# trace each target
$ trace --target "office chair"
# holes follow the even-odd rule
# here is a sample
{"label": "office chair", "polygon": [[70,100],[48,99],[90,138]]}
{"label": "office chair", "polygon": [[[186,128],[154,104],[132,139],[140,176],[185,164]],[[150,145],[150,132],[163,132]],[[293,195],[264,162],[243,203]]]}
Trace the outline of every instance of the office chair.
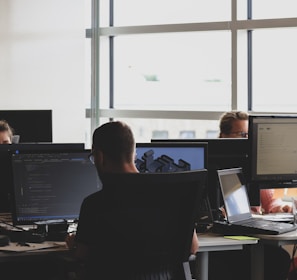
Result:
{"label": "office chair", "polygon": [[[94,244],[93,257],[90,261],[93,265],[91,275],[104,272],[104,279],[155,280],[188,280],[192,279],[189,264],[190,250],[198,206],[205,191],[206,170],[170,173],[139,173],[117,174],[107,174],[101,177],[103,184],[103,191],[104,198],[101,202],[101,227],[96,228],[96,221],[94,221],[94,228],[98,233],[98,243]],[[100,251],[101,257],[96,254]]]}

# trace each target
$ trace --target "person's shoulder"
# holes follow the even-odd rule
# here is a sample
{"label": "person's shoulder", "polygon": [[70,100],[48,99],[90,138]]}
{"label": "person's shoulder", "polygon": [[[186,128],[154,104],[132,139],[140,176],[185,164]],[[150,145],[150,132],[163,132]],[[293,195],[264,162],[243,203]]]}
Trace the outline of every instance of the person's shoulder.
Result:
{"label": "person's shoulder", "polygon": [[84,203],[91,203],[95,201],[100,200],[103,196],[103,189],[100,190],[88,195],[88,196],[84,198]]}

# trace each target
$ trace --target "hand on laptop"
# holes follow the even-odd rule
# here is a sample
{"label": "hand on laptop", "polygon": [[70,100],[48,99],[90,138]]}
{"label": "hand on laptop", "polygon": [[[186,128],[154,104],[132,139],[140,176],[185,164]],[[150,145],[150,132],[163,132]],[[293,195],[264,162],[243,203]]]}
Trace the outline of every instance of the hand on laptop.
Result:
{"label": "hand on laptop", "polygon": [[288,213],[292,212],[292,207],[289,205],[280,205],[273,207],[270,212],[271,213],[277,213],[281,212],[280,213],[284,212]]}

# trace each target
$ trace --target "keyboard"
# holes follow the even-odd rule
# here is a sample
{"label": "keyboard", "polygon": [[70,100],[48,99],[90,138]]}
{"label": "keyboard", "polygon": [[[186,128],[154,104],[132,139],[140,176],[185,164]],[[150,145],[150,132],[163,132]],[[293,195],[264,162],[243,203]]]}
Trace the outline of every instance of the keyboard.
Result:
{"label": "keyboard", "polygon": [[12,242],[39,243],[41,243],[45,241],[45,235],[40,233],[33,230],[26,230],[14,229],[10,229],[7,227],[0,226],[0,234],[8,236],[9,240]]}
{"label": "keyboard", "polygon": [[252,214],[252,217],[255,218],[265,220],[281,222],[293,222],[294,216],[292,213],[271,213],[267,214],[262,214],[264,215],[258,214]]}
{"label": "keyboard", "polygon": [[282,222],[276,222],[264,220],[254,220],[253,222],[249,221],[242,222],[239,224],[235,223],[231,223],[224,221],[214,221],[212,231],[218,233],[226,235],[245,235],[262,234],[275,235],[296,230],[296,225],[290,223]]}

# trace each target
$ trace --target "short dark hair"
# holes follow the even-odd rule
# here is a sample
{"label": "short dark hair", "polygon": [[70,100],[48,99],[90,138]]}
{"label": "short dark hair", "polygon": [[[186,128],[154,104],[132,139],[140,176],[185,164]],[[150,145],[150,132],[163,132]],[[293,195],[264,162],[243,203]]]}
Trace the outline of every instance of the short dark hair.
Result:
{"label": "short dark hair", "polygon": [[93,142],[92,146],[93,150],[100,150],[109,157],[112,161],[128,162],[132,162],[130,161],[135,159],[133,157],[135,149],[135,140],[131,129],[128,125],[123,122],[119,121],[114,121],[103,124],[94,130],[93,137]]}
{"label": "short dark hair", "polygon": [[243,111],[229,111],[231,112],[226,112],[221,116],[220,121],[219,127],[220,129],[220,134],[230,134],[232,130],[233,122],[236,120],[248,120],[249,118],[249,114]]}
{"label": "short dark hair", "polygon": [[14,133],[14,129],[11,127],[7,121],[2,119],[1,121],[0,119],[0,132],[8,132],[9,137],[12,142],[12,137]]}

